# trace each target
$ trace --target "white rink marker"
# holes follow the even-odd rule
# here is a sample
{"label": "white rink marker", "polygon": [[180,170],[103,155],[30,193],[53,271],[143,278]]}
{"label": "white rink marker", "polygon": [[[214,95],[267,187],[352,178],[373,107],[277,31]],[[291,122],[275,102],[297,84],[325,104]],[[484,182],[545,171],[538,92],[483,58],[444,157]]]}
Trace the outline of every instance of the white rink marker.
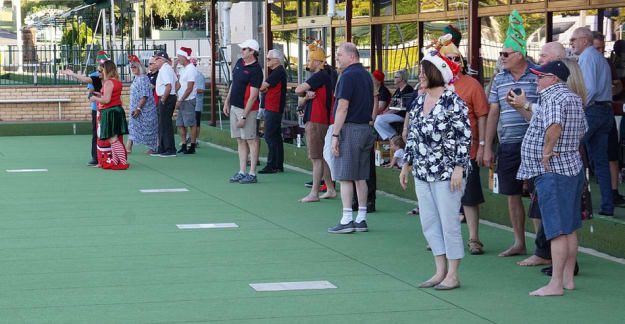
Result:
{"label": "white rink marker", "polygon": [[145,193],[156,193],[175,192],[188,192],[189,190],[185,188],[174,188],[172,189],[141,189],[140,192]]}
{"label": "white rink marker", "polygon": [[254,290],[259,291],[276,291],[299,290],[309,290],[332,289],[336,289],[337,287],[328,281],[306,281],[302,282],[288,282],[266,283],[255,283],[249,284]]}
{"label": "white rink marker", "polygon": [[36,172],[48,172],[48,169],[10,169],[12,170],[7,169],[6,172],[11,173],[19,173]]}
{"label": "white rink marker", "polygon": [[206,229],[225,228],[238,228],[239,226],[235,223],[215,223],[213,224],[177,224],[176,226],[180,229]]}

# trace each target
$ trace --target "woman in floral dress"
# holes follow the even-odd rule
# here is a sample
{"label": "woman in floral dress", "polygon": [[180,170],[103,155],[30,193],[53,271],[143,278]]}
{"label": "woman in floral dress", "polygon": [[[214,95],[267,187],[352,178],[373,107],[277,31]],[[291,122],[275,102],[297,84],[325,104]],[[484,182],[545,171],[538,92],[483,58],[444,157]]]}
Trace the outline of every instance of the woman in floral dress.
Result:
{"label": "woman in floral dress", "polygon": [[405,152],[405,161],[400,176],[400,184],[406,190],[410,165],[412,165],[423,233],[433,253],[437,272],[428,280],[420,284],[421,289],[433,287],[438,290],[447,290],[460,287],[458,271],[460,261],[464,256],[464,247],[458,215],[465,186],[465,178],[470,166],[469,154],[471,143],[471,130],[469,122],[467,105],[453,90],[452,80],[459,71],[459,66],[433,50],[425,55],[421,63],[419,79],[424,92],[413,101],[409,116],[409,130]]}
{"label": "woman in floral dress", "polygon": [[156,152],[157,148],[158,124],[157,117],[156,106],[150,81],[146,73],[146,68],[142,65],[137,57],[133,55],[128,57],[132,73],[135,77],[131,86],[130,93],[129,130],[129,136],[127,144],[127,152],[131,153],[133,144],[143,144],[149,148],[144,154],[150,154]]}

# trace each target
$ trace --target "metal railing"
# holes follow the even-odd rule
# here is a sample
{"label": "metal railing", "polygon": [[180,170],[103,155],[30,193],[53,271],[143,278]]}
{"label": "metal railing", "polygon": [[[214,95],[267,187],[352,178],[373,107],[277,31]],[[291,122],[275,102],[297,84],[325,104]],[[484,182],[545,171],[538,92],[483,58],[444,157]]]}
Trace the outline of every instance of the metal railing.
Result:
{"label": "metal railing", "polygon": [[[95,71],[97,65],[95,61],[100,48],[95,46],[84,49],[77,46],[49,45],[18,51],[16,46],[0,47],[0,86],[13,85],[52,85],[77,84],[77,81],[60,73],[61,70],[68,69],[81,74],[87,74]],[[131,81],[130,71],[126,67],[128,63],[127,56],[133,54],[142,57],[145,62],[148,56],[139,54],[144,51],[149,54],[158,49],[166,50],[166,46],[157,46],[146,50],[130,49],[120,49],[106,50],[109,55],[119,67],[118,71],[122,81]]]}

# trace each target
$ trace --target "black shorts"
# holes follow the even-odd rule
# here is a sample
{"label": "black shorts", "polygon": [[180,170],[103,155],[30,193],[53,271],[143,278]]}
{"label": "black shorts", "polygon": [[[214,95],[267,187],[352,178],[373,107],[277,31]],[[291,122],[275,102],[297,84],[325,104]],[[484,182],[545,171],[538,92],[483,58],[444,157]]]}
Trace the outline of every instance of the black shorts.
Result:
{"label": "black shorts", "polygon": [[195,111],[196,122],[196,126],[199,127],[201,122],[201,116],[202,112],[200,111]]}
{"label": "black shorts", "polygon": [[534,219],[542,219],[538,201],[537,194],[535,189],[534,180],[536,178],[533,178],[527,181],[528,185],[528,192],[531,193],[531,199],[528,211],[528,217]]}
{"label": "black shorts", "polygon": [[476,206],[480,204],[485,202],[482,190],[480,175],[480,169],[475,160],[471,160],[471,169],[467,176],[466,184],[464,194],[461,200],[462,206]]}
{"label": "black shorts", "polygon": [[618,161],[619,159],[619,149],[620,149],[618,141],[618,134],[615,120],[614,119],[613,124],[613,125],[608,137],[608,161]]}
{"label": "black shorts", "polygon": [[505,195],[521,195],[523,190],[523,181],[516,178],[517,173],[521,163],[521,143],[514,143],[510,144],[499,144],[497,151],[497,172],[499,188],[499,193]]}

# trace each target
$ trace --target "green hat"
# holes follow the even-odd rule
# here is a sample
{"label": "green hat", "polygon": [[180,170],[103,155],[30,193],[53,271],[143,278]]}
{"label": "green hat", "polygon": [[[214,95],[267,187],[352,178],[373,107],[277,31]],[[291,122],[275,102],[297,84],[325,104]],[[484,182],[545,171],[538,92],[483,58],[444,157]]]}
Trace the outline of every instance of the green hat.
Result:
{"label": "green hat", "polygon": [[525,56],[527,51],[526,39],[526,35],[525,30],[523,24],[523,20],[517,11],[513,10],[509,17],[509,26],[507,30],[507,37],[502,47],[508,47],[520,52]]}
{"label": "green hat", "polygon": [[450,24],[443,29],[443,35],[448,34],[452,35],[452,40],[456,47],[460,47],[459,46],[462,36],[461,32],[452,25]]}

